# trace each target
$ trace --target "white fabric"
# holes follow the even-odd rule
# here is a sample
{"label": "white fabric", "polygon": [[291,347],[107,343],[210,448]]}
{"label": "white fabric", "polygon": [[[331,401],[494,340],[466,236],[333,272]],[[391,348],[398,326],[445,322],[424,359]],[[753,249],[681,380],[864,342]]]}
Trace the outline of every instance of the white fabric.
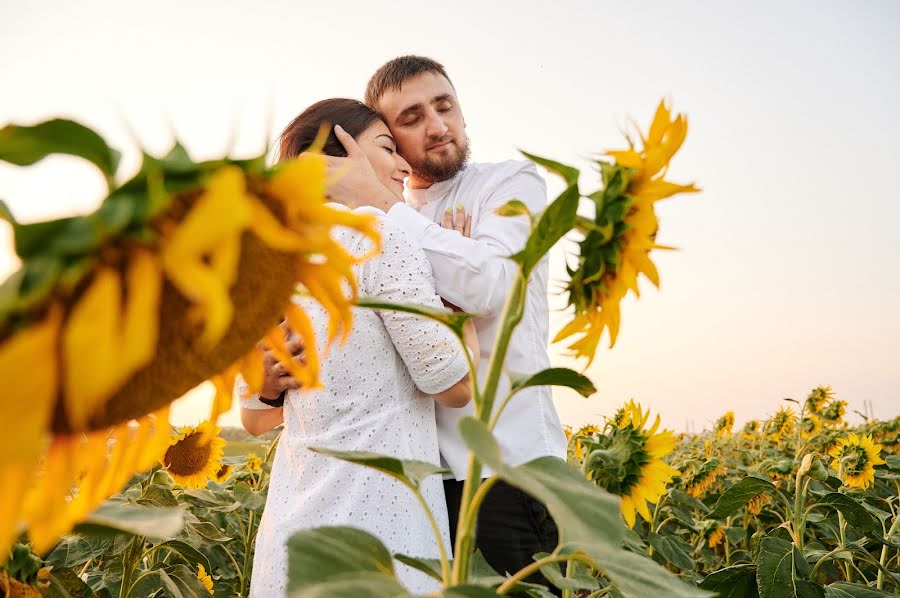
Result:
{"label": "white fabric", "polygon": [[[547,205],[545,184],[532,163],[524,161],[507,161],[495,164],[472,163],[452,179],[433,184],[429,189],[407,190],[407,204],[397,204],[388,211],[389,217],[403,226],[424,249],[432,266],[437,291],[442,297],[466,311],[482,315],[474,320],[481,347],[479,383],[483,385],[500,321],[499,316],[516,275],[517,265],[506,257],[523,249],[529,233],[527,217],[505,217],[495,214],[495,209],[513,199],[523,201],[532,213],[540,213]],[[566,439],[548,387],[533,387],[519,392],[508,404],[494,431],[507,462],[516,465],[547,455],[566,459]],[[531,374],[550,367],[547,345],[549,332],[548,261],[546,256],[534,270],[528,288],[524,315],[511,340],[505,364],[506,370],[520,374]],[[466,476],[468,452],[458,433],[457,423],[460,417],[474,412],[471,404],[462,410],[437,407],[438,435],[442,459],[459,481]],[[439,224],[447,207],[455,207],[458,202],[472,218],[472,238],[466,238],[456,231],[443,228]],[[499,406],[509,388],[509,379],[505,376],[500,380],[495,406]]]}
{"label": "white fabric", "polygon": [[[270,487],[257,538],[250,596],[256,598],[283,597],[287,567],[285,542],[295,530],[330,525],[347,525],[363,529],[379,537],[391,552],[436,559],[440,554],[430,526],[416,498],[398,481],[382,473],[311,452],[309,446],[352,451],[372,451],[397,457],[439,463],[433,400],[422,393],[434,394],[450,388],[468,372],[465,357],[457,339],[439,323],[404,313],[355,309],[352,335],[345,346],[333,345],[322,361],[321,377],[325,388],[314,392],[289,391],[284,406],[284,431],[274,459]],[[434,288],[430,265],[424,253],[399,226],[385,218],[382,222],[383,253],[355,269],[361,293],[390,301],[442,306]],[[450,555],[447,513],[440,476],[431,476],[421,488],[443,534],[444,543]],[[396,562],[401,581],[414,593],[426,593],[438,588],[434,579]],[[328,320],[323,309],[309,299],[299,301],[312,319],[318,339],[325,341]],[[354,254],[362,253],[367,242],[356,233],[342,229],[335,237]],[[242,399],[242,405],[252,408],[266,407],[256,398]],[[241,380],[234,391],[240,397],[247,388]]]}

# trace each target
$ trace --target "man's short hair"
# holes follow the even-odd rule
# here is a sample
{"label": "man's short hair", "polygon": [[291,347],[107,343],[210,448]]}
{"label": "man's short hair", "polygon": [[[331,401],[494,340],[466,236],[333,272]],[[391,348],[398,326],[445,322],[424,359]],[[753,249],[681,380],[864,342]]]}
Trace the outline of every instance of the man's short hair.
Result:
{"label": "man's short hair", "polygon": [[400,89],[403,83],[407,80],[422,73],[429,72],[443,76],[453,86],[442,64],[430,58],[412,55],[407,55],[392,59],[379,68],[370,79],[366,87],[365,98],[365,104],[377,109],[377,104],[384,93],[390,90]]}

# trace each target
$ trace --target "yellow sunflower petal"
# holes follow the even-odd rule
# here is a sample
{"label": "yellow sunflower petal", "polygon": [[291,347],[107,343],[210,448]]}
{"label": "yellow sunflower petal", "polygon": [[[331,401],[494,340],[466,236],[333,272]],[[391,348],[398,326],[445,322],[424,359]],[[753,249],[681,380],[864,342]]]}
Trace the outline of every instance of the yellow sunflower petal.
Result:
{"label": "yellow sunflower petal", "polygon": [[620,508],[624,518],[629,527],[633,527],[636,521],[635,510],[635,504],[631,497],[627,495],[623,495],[620,499]]}

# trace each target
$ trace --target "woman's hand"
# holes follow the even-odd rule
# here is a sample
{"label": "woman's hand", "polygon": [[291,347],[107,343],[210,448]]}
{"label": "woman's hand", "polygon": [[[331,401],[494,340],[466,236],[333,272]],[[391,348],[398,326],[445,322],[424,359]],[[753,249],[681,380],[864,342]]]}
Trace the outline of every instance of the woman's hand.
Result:
{"label": "woman's hand", "polygon": [[[269,348],[264,346],[264,376],[263,385],[260,391],[260,397],[271,401],[276,400],[284,390],[300,388],[300,383],[292,377],[285,366],[276,359]],[[304,355],[303,342],[299,339],[287,340],[287,347],[296,362],[302,363]]]}
{"label": "woman's hand", "polygon": [[466,214],[461,204],[456,204],[455,208],[449,206],[445,212],[441,224],[443,228],[454,230],[466,237],[471,238],[471,215]]}

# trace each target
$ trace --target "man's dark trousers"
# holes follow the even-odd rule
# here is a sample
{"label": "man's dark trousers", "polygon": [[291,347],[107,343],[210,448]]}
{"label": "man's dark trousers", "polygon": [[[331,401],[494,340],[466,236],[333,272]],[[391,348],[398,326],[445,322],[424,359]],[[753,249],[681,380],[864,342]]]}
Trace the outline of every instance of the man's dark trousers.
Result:
{"label": "man's dark trousers", "polygon": [[[543,504],[524,492],[502,481],[498,481],[490,490],[482,503],[477,522],[476,545],[492,568],[502,575],[515,573],[524,567],[534,562],[533,555],[539,552],[552,552],[558,543],[558,532],[556,524]],[[451,536],[451,541],[455,540],[464,481],[444,480],[445,495],[447,503]],[[561,596],[561,591],[550,584],[539,574],[535,574],[525,581],[547,585],[551,592]]]}

